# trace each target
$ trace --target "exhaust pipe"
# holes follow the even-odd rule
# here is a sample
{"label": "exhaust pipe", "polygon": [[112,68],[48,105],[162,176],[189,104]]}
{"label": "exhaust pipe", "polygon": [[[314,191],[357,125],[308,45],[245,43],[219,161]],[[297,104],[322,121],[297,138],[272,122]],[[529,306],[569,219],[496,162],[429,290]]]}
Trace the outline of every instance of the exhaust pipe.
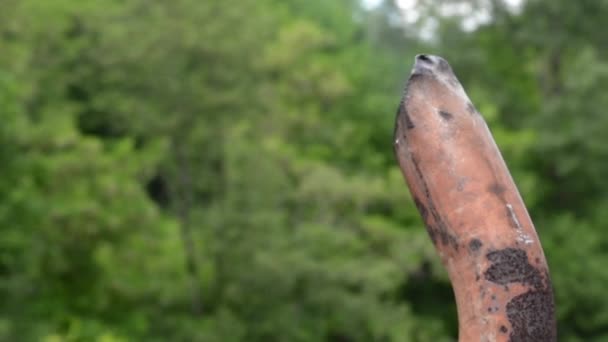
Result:
{"label": "exhaust pipe", "polygon": [[536,231],[522,199],[487,125],[468,97],[447,61],[437,56],[421,54],[417,56],[397,113],[394,135],[394,149],[396,157],[419,213],[449,275],[457,303],[460,342],[478,341],[543,342],[556,341],[556,326],[553,293],[547,263]]}

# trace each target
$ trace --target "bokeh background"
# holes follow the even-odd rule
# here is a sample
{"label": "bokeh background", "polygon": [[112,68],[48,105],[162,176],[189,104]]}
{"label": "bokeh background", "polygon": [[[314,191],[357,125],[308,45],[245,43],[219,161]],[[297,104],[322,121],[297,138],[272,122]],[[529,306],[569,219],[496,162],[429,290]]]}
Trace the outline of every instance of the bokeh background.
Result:
{"label": "bokeh background", "polygon": [[328,341],[455,341],[457,334],[456,311],[449,282],[413,204],[393,156],[392,137],[395,112],[415,54],[426,51],[447,58],[493,132],[534,219],[550,265],[556,297],[561,341],[608,341],[608,145],[608,36],[605,31],[608,0],[479,0],[475,1],[387,0],[158,0],[0,0],[0,341]]}

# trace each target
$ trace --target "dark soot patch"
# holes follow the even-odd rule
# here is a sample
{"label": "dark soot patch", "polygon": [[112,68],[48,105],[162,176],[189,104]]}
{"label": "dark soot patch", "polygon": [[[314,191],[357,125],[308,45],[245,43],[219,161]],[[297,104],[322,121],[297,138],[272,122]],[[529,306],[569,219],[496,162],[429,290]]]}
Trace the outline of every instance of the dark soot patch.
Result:
{"label": "dark soot patch", "polygon": [[508,331],[508,328],[506,326],[502,325],[499,330],[500,330],[501,333],[505,333],[505,335]]}
{"label": "dark soot patch", "polygon": [[397,140],[401,138],[406,138],[406,130],[414,128],[414,124],[411,121],[408,113],[405,107],[405,93],[402,97],[400,102],[396,111],[393,139]]}
{"label": "dark soot patch", "polygon": [[[486,257],[493,263],[484,273],[485,278],[489,281],[506,286],[511,283],[520,283],[531,287],[528,291],[512,298],[506,306],[507,317],[512,326],[509,342],[556,341],[555,313],[552,290],[549,281],[549,274],[545,271],[546,284],[543,284],[543,277],[540,271],[530,264],[525,251],[517,248],[507,248],[488,253]],[[501,326],[500,331],[506,333],[506,327]]]}
{"label": "dark soot patch", "polygon": [[447,121],[449,121],[453,119],[453,114],[452,114],[448,112],[443,110],[439,110],[439,113],[442,118]]}
{"label": "dark soot patch", "polygon": [[493,183],[488,187],[488,191],[500,198],[502,199],[504,194],[506,190],[506,188],[502,185],[498,183]]}
{"label": "dark soot patch", "polygon": [[528,261],[527,253],[522,249],[510,248],[490,252],[485,256],[493,263],[484,273],[485,279],[494,283],[502,285],[506,285],[510,283],[520,283],[529,285],[538,290],[542,289],[543,285],[542,277],[540,271],[532,266]]}
{"label": "dark soot patch", "polygon": [[437,244],[437,233],[435,229],[430,225],[426,225],[427,229],[427,231],[431,239],[433,244],[436,246]]}
{"label": "dark soot patch", "polygon": [[510,342],[547,341],[556,341],[556,332],[554,322],[554,309],[552,291],[529,291],[514,298],[507,304],[506,309],[507,316],[512,326],[512,330],[510,337]]}
{"label": "dark soot patch", "polygon": [[416,206],[424,221],[426,222],[428,218],[428,211],[426,207],[421,202],[416,196],[414,199],[414,201]]}
{"label": "dark soot patch", "polygon": [[410,116],[405,107],[405,103],[402,101],[399,106],[397,113],[397,120],[401,121],[408,130],[411,129],[415,128],[415,126],[411,120]]}
{"label": "dark soot patch", "polygon": [[425,205],[416,197],[414,197],[414,202],[424,222],[427,229],[427,231],[434,245],[438,244],[437,243],[436,238],[437,240],[435,228],[428,223],[428,211]]}
{"label": "dark soot patch", "polygon": [[479,239],[473,238],[469,243],[469,248],[471,252],[478,252],[483,245],[483,244]]}
{"label": "dark soot patch", "polygon": [[[459,249],[458,241],[456,237],[450,233],[450,229],[443,219],[436,207],[423,173],[421,171],[418,160],[413,154],[411,160],[414,166],[415,170],[424,192],[424,198],[427,205],[425,212],[419,210],[424,219],[424,215],[429,216],[425,220],[426,227],[435,243],[438,236],[443,245],[448,245],[457,250]],[[432,217],[433,224],[429,223]]]}
{"label": "dark soot patch", "polygon": [[443,228],[439,229],[439,233],[443,244],[452,246],[455,250],[459,250],[458,242],[455,236],[449,233],[445,227],[444,225]]}
{"label": "dark soot patch", "polygon": [[434,72],[427,68],[419,68],[412,74],[411,74],[408,80],[408,86],[417,82],[423,82],[425,78],[428,79],[429,77],[433,78],[437,77],[432,73]]}

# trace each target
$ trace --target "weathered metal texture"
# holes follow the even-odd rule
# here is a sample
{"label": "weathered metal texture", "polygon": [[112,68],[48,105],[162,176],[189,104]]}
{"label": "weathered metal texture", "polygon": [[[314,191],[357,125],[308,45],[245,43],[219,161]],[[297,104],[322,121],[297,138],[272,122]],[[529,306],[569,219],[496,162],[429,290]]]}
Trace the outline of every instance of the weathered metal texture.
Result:
{"label": "weathered metal texture", "polygon": [[448,63],[442,57],[418,54],[397,114],[394,141],[395,154],[417,207],[451,280],[458,308],[459,340],[463,342],[476,341],[556,341],[556,331],[553,294],[547,264],[536,231],[507,167],[484,120],[469,99]]}

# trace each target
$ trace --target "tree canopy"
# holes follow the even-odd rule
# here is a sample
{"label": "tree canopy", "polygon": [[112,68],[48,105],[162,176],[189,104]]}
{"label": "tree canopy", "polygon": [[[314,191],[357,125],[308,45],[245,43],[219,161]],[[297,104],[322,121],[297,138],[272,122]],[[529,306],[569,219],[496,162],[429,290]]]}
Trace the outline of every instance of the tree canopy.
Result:
{"label": "tree canopy", "polygon": [[601,28],[608,5],[606,1],[526,0],[517,11],[501,0],[466,1],[472,11],[483,11],[488,17],[472,26],[461,25],[466,16],[445,15],[444,6],[464,1],[417,1],[417,19],[390,0],[369,8],[354,0],[123,1],[0,0],[0,340],[15,341],[453,341],[457,335],[456,311],[451,288],[393,157],[392,138],[395,111],[415,53],[430,52],[447,58],[493,132],[533,217],[549,262],[555,291],[561,341],[600,341],[608,339],[608,299],[602,291],[608,282],[607,236],[601,232],[608,218],[608,146],[604,135],[608,127],[603,90],[608,84],[608,46]]}

